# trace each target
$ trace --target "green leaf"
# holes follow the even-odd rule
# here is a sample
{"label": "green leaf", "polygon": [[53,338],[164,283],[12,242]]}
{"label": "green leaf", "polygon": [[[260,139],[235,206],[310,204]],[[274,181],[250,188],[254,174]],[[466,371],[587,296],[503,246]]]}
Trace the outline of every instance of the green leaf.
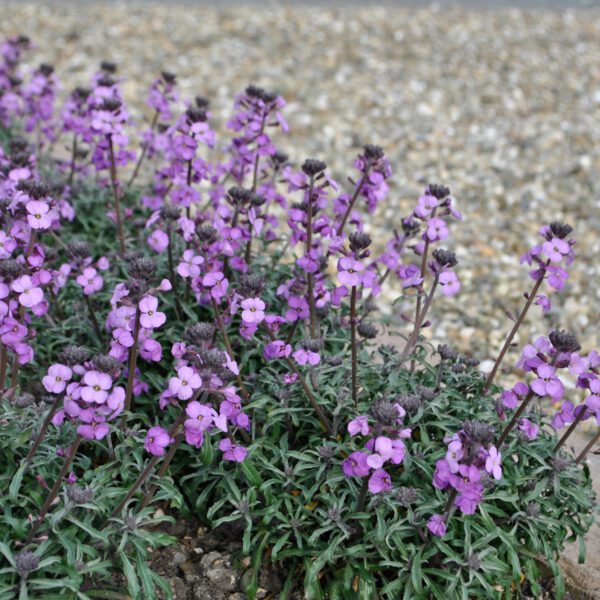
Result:
{"label": "green leaf", "polygon": [[133,599],[134,600],[138,600],[140,597],[140,588],[138,578],[136,574],[135,570],[132,564],[124,552],[120,552],[119,554],[122,566],[123,566],[123,573],[126,577],[128,590]]}

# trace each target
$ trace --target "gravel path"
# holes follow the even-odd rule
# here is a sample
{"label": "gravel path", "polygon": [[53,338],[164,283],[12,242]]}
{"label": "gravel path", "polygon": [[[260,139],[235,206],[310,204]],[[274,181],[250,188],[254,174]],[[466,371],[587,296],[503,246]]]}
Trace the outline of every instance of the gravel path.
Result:
{"label": "gravel path", "polygon": [[[389,207],[378,215],[371,230],[382,240],[411,208],[424,184],[432,180],[449,184],[466,219],[454,227],[452,241],[459,257],[463,288],[459,298],[439,302],[433,333],[438,339],[449,338],[482,360],[495,353],[510,326],[503,309],[517,310],[529,281],[517,257],[533,243],[539,224],[560,218],[575,226],[579,254],[564,292],[553,297],[554,310],[544,317],[534,310],[520,342],[560,324],[577,333],[585,351],[598,346],[600,313],[600,89],[600,11],[507,10],[499,5],[573,7],[583,2],[559,0],[537,0],[464,2],[496,10],[471,10],[442,3],[415,11],[408,0],[380,7],[354,2],[344,7],[290,7],[268,3],[214,9],[205,1],[179,4],[78,2],[76,12],[72,2],[40,3],[3,1],[0,34],[28,33],[40,46],[34,60],[55,63],[67,89],[86,82],[101,58],[120,62],[127,98],[141,119],[145,89],[162,67],[178,73],[183,93],[211,97],[214,115],[221,124],[230,113],[232,95],[250,82],[279,91],[289,102],[285,114],[294,132],[280,146],[299,160],[309,156],[324,158],[341,178],[361,142],[379,143],[386,149],[394,169],[394,186]],[[600,7],[600,1],[590,0],[587,5]]]}

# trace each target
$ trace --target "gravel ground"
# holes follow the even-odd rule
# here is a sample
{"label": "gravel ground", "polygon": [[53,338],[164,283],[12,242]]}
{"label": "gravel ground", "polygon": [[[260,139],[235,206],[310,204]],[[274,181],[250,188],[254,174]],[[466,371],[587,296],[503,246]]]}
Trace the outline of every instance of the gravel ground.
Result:
{"label": "gravel ground", "polygon": [[[300,161],[308,155],[325,159],[341,180],[360,144],[370,142],[384,146],[395,170],[390,204],[373,221],[371,229],[377,240],[385,239],[413,205],[425,183],[435,181],[449,184],[466,219],[453,227],[452,243],[460,259],[461,295],[437,304],[433,332],[436,339],[450,339],[482,360],[494,355],[511,325],[503,312],[517,310],[530,283],[517,258],[535,241],[538,225],[558,218],[575,226],[579,254],[566,289],[552,298],[555,309],[544,318],[536,308],[521,335],[521,343],[558,325],[574,330],[586,351],[598,346],[600,251],[600,12],[513,9],[479,10],[445,6],[411,9],[390,1],[387,6],[288,7],[269,3],[216,9],[204,3],[83,3],[57,2],[50,4],[3,1],[0,34],[27,33],[39,45],[33,61],[54,62],[66,89],[86,82],[101,59],[117,61],[126,80],[125,94],[139,120],[148,116],[143,104],[146,88],[162,67],[178,74],[184,95],[200,94],[211,98],[214,116],[222,124],[230,113],[233,94],[251,83],[275,89],[290,102],[285,112],[293,133],[279,145]],[[548,2],[556,6],[577,6],[578,2]]]}

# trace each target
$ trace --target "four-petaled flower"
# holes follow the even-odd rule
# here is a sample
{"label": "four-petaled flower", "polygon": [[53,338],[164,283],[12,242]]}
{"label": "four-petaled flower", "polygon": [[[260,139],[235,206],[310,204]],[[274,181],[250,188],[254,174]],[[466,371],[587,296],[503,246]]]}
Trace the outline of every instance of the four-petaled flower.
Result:
{"label": "four-petaled flower", "polygon": [[177,377],[171,377],[169,381],[169,390],[181,400],[186,400],[192,397],[194,390],[199,389],[202,384],[202,378],[190,367],[185,366],[179,368],[177,372]]}
{"label": "four-petaled flower", "polygon": [[140,322],[141,326],[147,329],[154,329],[162,326],[166,320],[166,315],[162,312],[157,312],[158,303],[158,299],[152,296],[146,296],[139,302],[140,318]]}
{"label": "four-petaled flower", "polygon": [[151,454],[159,457],[164,455],[166,449],[173,440],[166,430],[159,426],[155,426],[148,430],[146,438],[144,442],[144,448]]}

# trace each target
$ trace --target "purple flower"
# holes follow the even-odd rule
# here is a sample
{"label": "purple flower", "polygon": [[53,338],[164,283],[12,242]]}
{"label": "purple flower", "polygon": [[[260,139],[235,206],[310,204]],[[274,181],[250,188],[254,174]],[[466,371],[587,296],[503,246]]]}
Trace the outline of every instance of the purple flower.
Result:
{"label": "purple flower", "polygon": [[223,459],[228,461],[241,462],[246,458],[248,451],[246,447],[239,446],[234,443],[228,438],[223,438],[219,443],[219,447],[223,454]]}
{"label": "purple flower", "polygon": [[447,488],[453,478],[453,474],[450,467],[449,463],[444,459],[439,459],[436,463],[436,468],[434,473],[433,482],[433,486],[438,489],[443,489]]}
{"label": "purple flower", "polygon": [[392,489],[391,479],[387,472],[383,469],[379,469],[375,470],[368,480],[368,488],[371,493],[375,494],[388,491]]}
{"label": "purple flower", "polygon": [[61,364],[54,364],[49,367],[47,375],[43,377],[42,382],[46,390],[50,393],[58,394],[64,391],[68,381],[72,378],[73,372],[69,367]]}
{"label": "purple flower", "polygon": [[148,243],[153,250],[159,253],[164,252],[167,248],[169,244],[169,239],[168,235],[164,231],[157,229],[150,235],[148,239]]}
{"label": "purple flower", "polygon": [[502,479],[502,473],[501,462],[502,456],[495,446],[491,446],[488,451],[485,466],[486,472],[492,475],[497,480]]}
{"label": "purple flower", "polygon": [[140,324],[147,329],[154,329],[163,325],[166,320],[166,315],[161,312],[157,312],[158,302],[157,298],[150,296],[146,296],[139,302],[140,316]]}
{"label": "purple flower", "polygon": [[103,404],[106,400],[108,396],[108,391],[112,385],[112,379],[108,374],[97,371],[87,371],[83,378],[83,382],[85,385],[81,391],[81,397],[85,402],[90,403]]}
{"label": "purple flower", "polygon": [[76,283],[83,287],[83,293],[86,295],[91,295],[100,290],[103,286],[103,279],[93,267],[86,267],[81,274],[76,279]]}
{"label": "purple flower", "polygon": [[202,378],[190,367],[185,366],[179,368],[177,372],[177,377],[171,377],[169,381],[169,390],[181,400],[187,400],[192,397],[194,391],[202,386]]}
{"label": "purple flower", "polygon": [[31,200],[26,205],[26,209],[28,213],[27,220],[30,226],[34,229],[48,229],[52,224],[51,213],[49,213],[50,208],[47,203],[35,200]]}
{"label": "purple flower", "polygon": [[431,242],[436,241],[441,241],[445,239],[449,236],[449,232],[446,224],[444,220],[436,217],[429,219],[426,231],[423,238],[427,239]]}
{"label": "purple flower", "polygon": [[367,463],[367,458],[368,456],[365,452],[357,451],[350,454],[344,461],[342,465],[342,469],[345,475],[349,477],[354,476],[364,477],[368,475],[370,471],[370,469]]}
{"label": "purple flower", "polygon": [[569,255],[571,251],[571,245],[566,240],[554,237],[550,240],[545,242],[542,246],[542,249],[550,261],[554,263],[561,262],[563,258]]}
{"label": "purple flower", "polygon": [[279,340],[276,340],[271,342],[266,345],[263,351],[263,355],[266,360],[270,360],[289,357],[292,351],[291,345],[287,344],[283,341]]}
{"label": "purple flower", "polygon": [[28,275],[24,275],[13,281],[12,286],[13,291],[19,293],[19,303],[26,308],[30,308],[40,303],[44,298],[42,289],[36,286]]}
{"label": "purple flower", "polygon": [[368,423],[368,415],[363,415],[357,417],[349,422],[347,428],[349,433],[352,437],[359,434],[359,433],[364,436],[368,435],[370,429]]}
{"label": "purple flower", "polygon": [[454,272],[449,270],[444,270],[439,276],[439,283],[442,289],[442,293],[447,296],[452,296],[458,293],[460,289],[461,285],[459,280],[457,276]]}
{"label": "purple flower", "polygon": [[506,408],[513,409],[517,407],[518,403],[524,399],[529,391],[528,386],[522,382],[517,382],[511,390],[506,390],[502,392],[502,403]]}
{"label": "purple flower", "polygon": [[173,441],[166,430],[159,426],[154,426],[148,432],[144,444],[144,448],[151,454],[155,456],[163,456],[168,445],[173,442]]}
{"label": "purple flower", "polygon": [[265,303],[259,298],[247,298],[241,302],[242,314],[242,320],[247,324],[258,324],[264,320],[265,315],[264,311],[265,307]]}
{"label": "purple flower", "polygon": [[443,537],[446,533],[446,524],[443,516],[438,514],[433,514],[430,518],[427,523],[427,527],[430,532],[434,535],[438,537]]}
{"label": "purple flower", "polygon": [[445,458],[446,462],[447,462],[451,472],[454,473],[458,472],[459,468],[459,462],[463,456],[464,452],[462,444],[460,440],[454,440],[449,443],[447,452]]}
{"label": "purple flower", "polygon": [[318,353],[308,350],[304,348],[300,348],[293,353],[293,356],[297,363],[303,366],[307,364],[315,365],[319,364],[320,360],[320,356]]}
{"label": "purple flower", "polygon": [[195,278],[199,276],[201,271],[200,267],[204,262],[204,258],[201,256],[196,256],[193,250],[188,249],[183,252],[183,260],[177,267],[177,273],[184,278]]}
{"label": "purple flower", "polygon": [[361,283],[363,278],[361,273],[365,269],[365,265],[359,261],[349,257],[343,257],[339,259],[337,267],[338,269],[338,280],[344,285],[352,287],[359,286]]}
{"label": "purple flower", "polygon": [[561,429],[566,425],[572,423],[575,419],[575,411],[574,406],[570,401],[565,401],[562,405],[561,409],[554,416],[552,420],[552,427],[556,429]]}
{"label": "purple flower", "polygon": [[568,272],[561,268],[556,265],[551,265],[547,267],[547,274],[548,272],[547,281],[551,287],[557,290],[561,290],[564,286],[565,283],[568,278]]}
{"label": "purple flower", "polygon": [[539,426],[528,419],[524,418],[520,420],[519,429],[524,435],[528,440],[532,440],[536,438],[539,432]]}
{"label": "purple flower", "polygon": [[556,369],[550,365],[542,364],[536,369],[538,378],[531,383],[531,387],[536,394],[540,396],[549,396],[554,400],[559,400],[562,398],[564,391],[564,387],[561,381],[555,376]]}

